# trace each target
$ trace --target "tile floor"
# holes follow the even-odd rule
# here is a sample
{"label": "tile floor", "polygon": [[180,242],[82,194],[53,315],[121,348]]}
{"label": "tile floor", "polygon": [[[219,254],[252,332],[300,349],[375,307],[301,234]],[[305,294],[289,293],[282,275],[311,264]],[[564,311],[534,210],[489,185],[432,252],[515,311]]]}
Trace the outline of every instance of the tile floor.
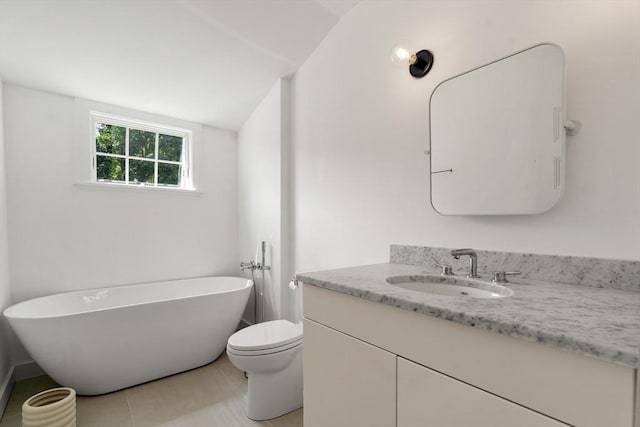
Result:
{"label": "tile floor", "polygon": [[[242,371],[237,370],[224,354],[210,364],[200,368],[109,394],[98,396],[77,398],[77,427],[153,427],[157,426],[170,427],[243,427],[247,426],[282,427],[301,427],[303,422],[303,413],[301,409],[273,420],[258,422],[246,418],[246,404],[247,382]],[[27,398],[41,391],[58,386],[55,382],[45,375],[16,383],[4,414],[0,422],[0,427],[21,427],[21,405]]]}

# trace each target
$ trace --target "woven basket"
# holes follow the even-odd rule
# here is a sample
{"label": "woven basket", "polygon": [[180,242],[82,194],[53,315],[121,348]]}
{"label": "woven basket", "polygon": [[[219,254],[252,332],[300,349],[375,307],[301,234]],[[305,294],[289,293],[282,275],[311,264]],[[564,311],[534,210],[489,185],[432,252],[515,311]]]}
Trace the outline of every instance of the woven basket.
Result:
{"label": "woven basket", "polygon": [[22,427],[76,427],[76,393],[74,389],[65,387],[47,390],[37,394],[25,401],[22,407]]}

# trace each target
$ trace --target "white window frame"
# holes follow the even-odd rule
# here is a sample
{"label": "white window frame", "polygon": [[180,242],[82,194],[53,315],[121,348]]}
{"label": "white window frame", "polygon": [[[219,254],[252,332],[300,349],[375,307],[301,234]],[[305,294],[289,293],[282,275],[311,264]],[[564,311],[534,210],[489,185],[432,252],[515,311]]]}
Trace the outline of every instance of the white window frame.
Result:
{"label": "white window frame", "polygon": [[[90,111],[91,125],[91,183],[131,187],[163,188],[185,190],[194,190],[192,166],[192,130],[180,128],[93,111]],[[126,128],[125,145],[125,155],[102,153],[98,155],[104,156],[125,159],[124,182],[114,181],[98,181],[97,176],[97,153],[96,149],[97,127],[98,123],[112,125]],[[152,132],[156,134],[154,158],[142,158],[129,155],[129,137],[130,129]],[[162,160],[158,159],[159,134],[181,137],[183,138],[181,162]],[[154,161],[154,183],[135,183],[129,182],[129,159],[135,160]],[[182,166],[181,171],[180,186],[157,184],[159,163],[178,164]]]}

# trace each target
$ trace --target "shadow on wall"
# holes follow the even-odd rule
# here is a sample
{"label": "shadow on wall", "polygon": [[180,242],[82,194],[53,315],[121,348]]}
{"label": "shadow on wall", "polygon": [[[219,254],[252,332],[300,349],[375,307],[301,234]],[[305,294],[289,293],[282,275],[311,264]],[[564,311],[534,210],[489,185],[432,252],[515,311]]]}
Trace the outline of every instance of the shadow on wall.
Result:
{"label": "shadow on wall", "polygon": [[[8,238],[6,212],[5,148],[4,139],[3,85],[0,77],[0,312],[4,310],[9,304],[10,300],[8,248],[7,244]],[[4,316],[0,314],[0,400],[2,397],[2,386],[11,367],[11,356],[12,343],[16,341]]]}
{"label": "shadow on wall", "polygon": [[[10,332],[8,323],[4,317],[5,316],[0,316],[0,385],[4,377],[9,368],[10,356],[9,348],[10,350],[9,342]],[[1,309],[4,310],[4,307]]]}
{"label": "shadow on wall", "polygon": [[[0,321],[0,334],[1,344],[0,348],[2,353],[0,357],[5,357],[5,353],[6,353],[7,373],[11,365],[15,366],[30,362],[33,362],[31,357],[20,341],[9,324],[6,318],[2,314]],[[3,311],[11,305],[9,305],[1,310]]]}

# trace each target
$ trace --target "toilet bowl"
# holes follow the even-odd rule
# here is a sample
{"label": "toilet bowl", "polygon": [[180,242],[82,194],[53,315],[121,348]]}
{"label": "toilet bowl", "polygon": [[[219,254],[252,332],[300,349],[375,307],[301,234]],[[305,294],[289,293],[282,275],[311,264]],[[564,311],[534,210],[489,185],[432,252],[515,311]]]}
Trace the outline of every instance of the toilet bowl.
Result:
{"label": "toilet bowl", "polygon": [[274,320],[250,326],[237,332],[229,338],[227,345],[227,352],[229,359],[233,365],[247,373],[248,379],[248,402],[247,413],[248,417],[254,420],[265,420],[277,417],[302,407],[303,396],[302,391],[302,367],[303,329],[301,324],[295,324],[287,320]]}

